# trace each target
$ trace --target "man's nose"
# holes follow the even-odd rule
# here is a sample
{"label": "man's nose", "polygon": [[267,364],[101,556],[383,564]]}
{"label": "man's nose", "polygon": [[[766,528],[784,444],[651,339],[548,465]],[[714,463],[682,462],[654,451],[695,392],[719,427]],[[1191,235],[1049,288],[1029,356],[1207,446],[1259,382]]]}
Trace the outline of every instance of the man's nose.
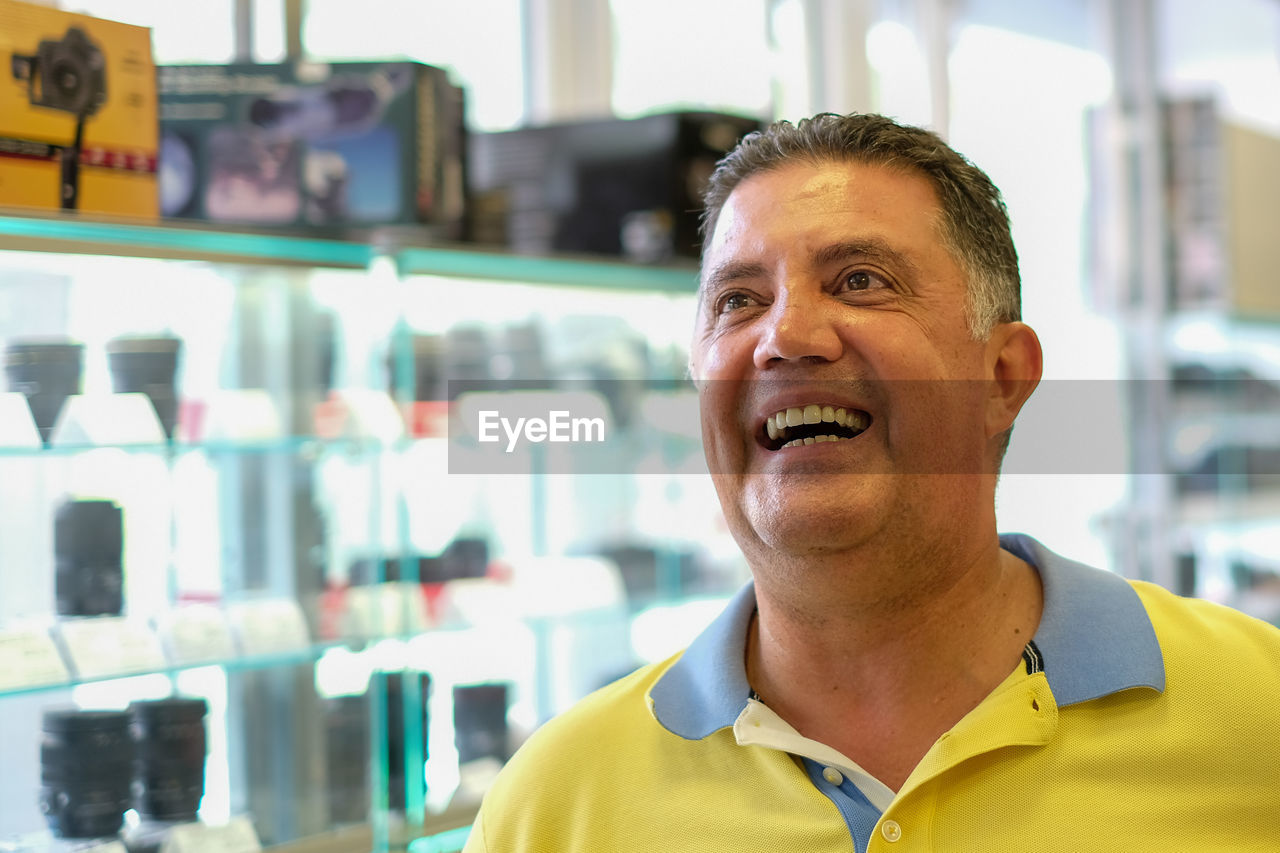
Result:
{"label": "man's nose", "polygon": [[755,365],[762,369],[779,363],[805,360],[834,361],[839,359],[843,351],[843,342],[839,334],[832,308],[822,294],[797,292],[788,289],[775,300],[765,315],[760,318],[760,335],[755,352]]}

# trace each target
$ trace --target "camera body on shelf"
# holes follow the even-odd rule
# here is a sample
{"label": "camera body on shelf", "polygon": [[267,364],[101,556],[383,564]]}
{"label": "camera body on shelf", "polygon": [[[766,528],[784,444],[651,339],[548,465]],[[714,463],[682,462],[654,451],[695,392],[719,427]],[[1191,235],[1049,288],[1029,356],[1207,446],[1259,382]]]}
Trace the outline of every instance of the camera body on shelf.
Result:
{"label": "camera body on shelf", "polygon": [[622,256],[641,262],[660,262],[676,257],[697,258],[699,251],[699,213],[702,193],[717,161],[744,135],[762,126],[755,119],[713,112],[671,112],[629,119],[614,118],[565,122],[500,132],[472,134],[470,144],[473,238],[478,242],[505,244],[516,250],[540,254],[557,251]]}
{"label": "camera body on shelf", "polygon": [[465,131],[462,89],[452,84],[443,69],[412,62],[362,62],[160,67],[162,155],[161,204],[163,216],[223,222],[300,226],[329,226],[419,223],[437,227],[442,238],[460,239],[465,213]]}
{"label": "camera body on shelf", "polygon": [[158,141],[156,84],[149,29],[11,0],[0,0],[0,205],[153,217],[159,212],[156,188]]}

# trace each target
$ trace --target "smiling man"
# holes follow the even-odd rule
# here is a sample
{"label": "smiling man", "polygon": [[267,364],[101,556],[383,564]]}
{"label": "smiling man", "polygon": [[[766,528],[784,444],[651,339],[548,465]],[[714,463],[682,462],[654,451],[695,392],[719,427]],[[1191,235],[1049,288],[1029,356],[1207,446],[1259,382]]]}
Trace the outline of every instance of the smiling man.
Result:
{"label": "smiling man", "polygon": [[1019,275],[1005,207],[988,177],[930,133],[871,115],[822,116],[751,135],[719,164],[707,195],[701,294],[690,368],[700,392],[705,452],[725,516],[755,579],[685,652],[614,683],[539,730],[505,769],[478,817],[468,851],[1100,851],[1280,849],[1279,630],[1241,614],[1070,562],[1027,537],[998,535],[994,507],[998,470],[1015,418],[1041,377],[1037,336],[1020,319]]}

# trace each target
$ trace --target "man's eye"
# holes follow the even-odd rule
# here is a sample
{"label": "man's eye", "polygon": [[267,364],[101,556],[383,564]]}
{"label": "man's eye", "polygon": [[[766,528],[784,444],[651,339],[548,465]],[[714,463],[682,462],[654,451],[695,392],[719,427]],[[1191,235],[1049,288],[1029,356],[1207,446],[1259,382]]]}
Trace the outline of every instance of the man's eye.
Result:
{"label": "man's eye", "polygon": [[846,290],[855,291],[869,290],[877,286],[882,286],[883,283],[879,276],[867,271],[857,270],[846,274],[841,282]]}
{"label": "man's eye", "polygon": [[723,314],[749,307],[754,301],[751,297],[743,293],[731,293],[721,299],[719,305],[718,313]]}

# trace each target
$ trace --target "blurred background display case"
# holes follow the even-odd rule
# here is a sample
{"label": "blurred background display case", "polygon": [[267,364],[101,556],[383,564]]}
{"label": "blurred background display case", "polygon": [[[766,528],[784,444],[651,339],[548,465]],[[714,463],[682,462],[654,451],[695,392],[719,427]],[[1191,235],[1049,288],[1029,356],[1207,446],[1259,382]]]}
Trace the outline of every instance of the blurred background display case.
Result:
{"label": "blurred background display case", "polygon": [[[0,341],[5,357],[0,419],[0,720],[8,734],[0,748],[0,839],[23,850],[84,846],[84,835],[121,839],[133,850],[157,848],[167,833],[200,826],[273,848],[334,840],[381,850],[419,839],[460,839],[489,780],[532,729],[599,685],[679,649],[747,576],[726,532],[701,457],[696,399],[684,376],[697,284],[693,263],[639,266],[612,259],[543,257],[405,242],[404,231],[372,231],[338,238],[0,211]],[[542,406],[580,405],[609,424],[609,448],[565,455],[551,444],[480,457],[462,413],[517,400]],[[187,732],[183,749],[155,745],[151,729]],[[175,722],[151,725],[152,707],[170,708]],[[182,768],[156,761],[166,751],[185,756]]]}
{"label": "blurred background display case", "polygon": [[[1093,253],[1099,281],[1117,282],[1118,310],[1127,317],[1130,357],[1125,382],[1129,417],[1128,440],[1134,499],[1111,516],[1116,553],[1138,569],[1134,574],[1184,594],[1223,602],[1272,623],[1280,624],[1280,407],[1280,293],[1272,274],[1280,247],[1273,234],[1280,215],[1280,137],[1228,115],[1219,99],[1208,95],[1152,98],[1139,126],[1149,132],[1120,134],[1115,113],[1100,109],[1092,117],[1091,128],[1096,175]],[[1113,180],[1127,170],[1108,171],[1107,166],[1124,148],[1115,141],[1127,138],[1129,149],[1157,168],[1127,169],[1131,182]],[[1127,233],[1141,236],[1142,251],[1123,247],[1117,239]]]}

